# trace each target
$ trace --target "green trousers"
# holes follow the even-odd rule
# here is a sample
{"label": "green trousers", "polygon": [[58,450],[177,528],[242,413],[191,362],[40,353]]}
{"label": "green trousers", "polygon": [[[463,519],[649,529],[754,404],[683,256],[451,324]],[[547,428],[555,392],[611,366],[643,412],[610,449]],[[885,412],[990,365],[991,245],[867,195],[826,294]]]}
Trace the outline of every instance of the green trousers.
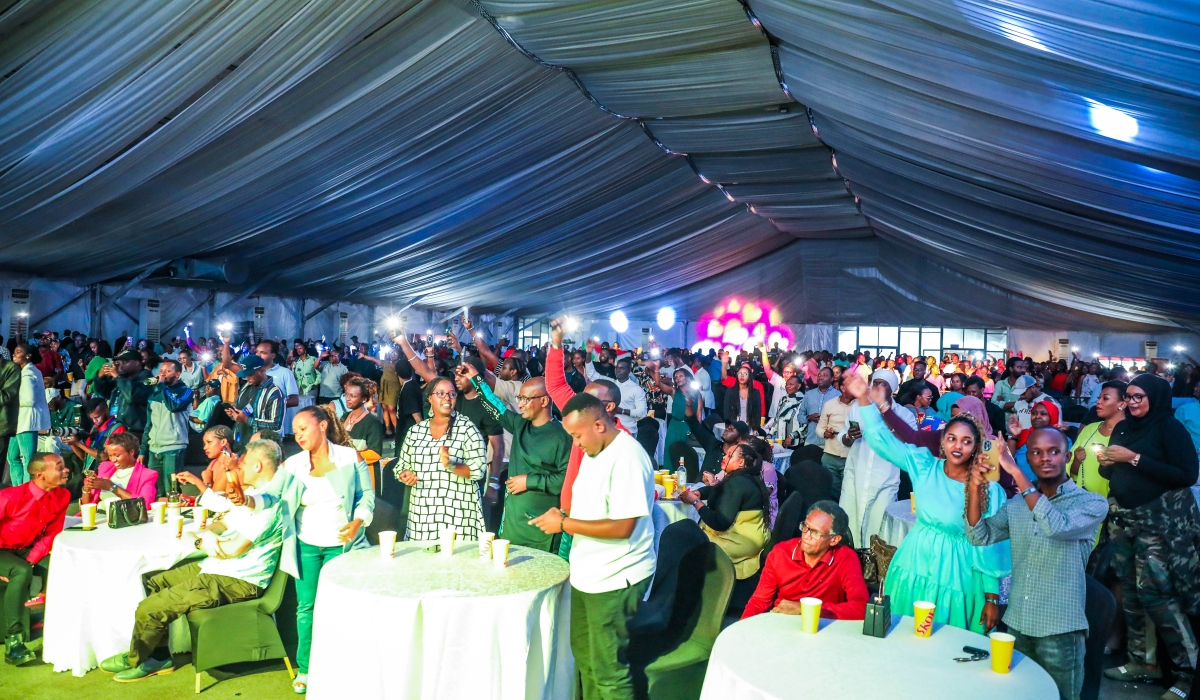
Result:
{"label": "green trousers", "polygon": [[137,607],[129,655],[129,665],[135,666],[148,659],[166,635],[172,622],[192,611],[245,601],[259,597],[263,591],[258,586],[236,578],[219,575],[200,573],[200,563],[194,562],[153,575],[147,582],[148,596]]}
{"label": "green trousers", "polygon": [[19,486],[29,481],[28,467],[32,456],[36,451],[38,440],[38,434],[34,430],[18,433],[10,438],[6,456],[9,468],[10,481],[12,486]]}
{"label": "green trousers", "polygon": [[300,552],[298,566],[300,575],[295,582],[297,601],[297,628],[298,640],[296,657],[299,673],[308,673],[311,649],[313,622],[313,612],[321,569],[330,561],[343,553],[343,546],[321,547],[300,542]]}
{"label": "green trousers", "polygon": [[585,593],[572,587],[571,595],[571,646],[581,683],[583,700],[634,700],[633,679],[627,654],[629,639],[627,623],[634,616],[650,585],[652,577],[620,589],[596,594]]}
{"label": "green trousers", "polygon": [[187,448],[161,452],[150,452],[148,462],[146,466],[158,473],[158,495],[164,495],[168,494],[170,476],[183,469]]}

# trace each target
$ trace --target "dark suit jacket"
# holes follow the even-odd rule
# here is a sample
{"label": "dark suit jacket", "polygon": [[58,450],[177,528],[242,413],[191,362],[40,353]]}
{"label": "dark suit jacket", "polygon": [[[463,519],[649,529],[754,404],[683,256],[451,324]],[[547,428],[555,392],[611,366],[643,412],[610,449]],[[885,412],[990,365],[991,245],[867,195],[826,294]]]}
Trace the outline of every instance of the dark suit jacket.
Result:
{"label": "dark suit jacket", "polygon": [[18,421],[21,367],[13,362],[0,357],[0,437],[15,435]]}

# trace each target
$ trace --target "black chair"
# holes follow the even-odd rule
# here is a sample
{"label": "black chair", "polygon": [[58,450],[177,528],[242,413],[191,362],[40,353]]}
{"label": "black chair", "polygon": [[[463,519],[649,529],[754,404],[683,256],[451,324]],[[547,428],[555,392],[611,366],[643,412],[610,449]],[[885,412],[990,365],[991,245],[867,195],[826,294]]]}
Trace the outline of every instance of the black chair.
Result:
{"label": "black chair", "polygon": [[832,487],[832,474],[825,466],[816,461],[802,461],[798,463],[793,461],[789,469],[784,473],[783,478],[787,483],[789,493],[799,494],[805,505],[805,509],[820,500],[828,500]]}
{"label": "black chair", "polygon": [[1089,628],[1085,644],[1084,677],[1080,696],[1081,700],[1098,700],[1104,666],[1104,649],[1116,615],[1117,605],[1115,598],[1105,586],[1089,575],[1086,580],[1085,613]]}

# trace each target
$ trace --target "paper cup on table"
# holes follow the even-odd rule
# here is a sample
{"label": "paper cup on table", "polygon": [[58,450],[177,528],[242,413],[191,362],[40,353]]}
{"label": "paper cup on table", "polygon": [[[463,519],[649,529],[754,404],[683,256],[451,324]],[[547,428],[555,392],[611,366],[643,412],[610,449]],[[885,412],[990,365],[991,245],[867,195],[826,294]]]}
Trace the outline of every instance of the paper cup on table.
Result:
{"label": "paper cup on table", "polygon": [[491,544],[491,553],[493,565],[498,569],[502,569],[506,567],[510,548],[510,541],[502,539],[494,539]]}
{"label": "paper cup on table", "polygon": [[492,555],[492,544],[495,539],[495,534],[490,532],[485,532],[480,535],[479,542],[479,557],[482,559],[490,559]]}
{"label": "paper cup on table", "polygon": [[913,605],[914,607],[914,618],[915,632],[916,636],[926,638],[930,637],[933,631],[935,604],[931,602],[923,601],[915,601]]}
{"label": "paper cup on table", "polygon": [[379,539],[380,551],[382,558],[392,558],[394,554],[394,548],[397,538],[397,531],[381,531],[378,533]]}
{"label": "paper cup on table", "polygon": [[669,499],[674,499],[678,494],[676,490],[676,478],[673,476],[664,476],[662,482],[665,491],[664,498]]}
{"label": "paper cup on table", "polygon": [[199,529],[206,529],[208,523],[209,511],[205,508],[199,506],[195,506],[193,514],[193,519],[195,523],[197,523]]}
{"label": "paper cup on table", "polygon": [[994,632],[990,636],[991,665],[994,672],[1005,674],[1009,673],[1014,649],[1015,639],[1013,635],[1001,632]]}
{"label": "paper cup on table", "polygon": [[456,536],[456,530],[449,528],[441,530],[439,540],[442,556],[453,556]]}
{"label": "paper cup on table", "polygon": [[801,610],[801,629],[803,633],[814,634],[818,632],[822,601],[820,598],[810,597],[800,598]]}
{"label": "paper cup on table", "polygon": [[156,501],[151,504],[152,516],[153,522],[160,525],[166,523],[166,513],[167,503],[163,501]]}
{"label": "paper cup on table", "polygon": [[82,527],[90,529],[96,527],[97,511],[97,503],[89,503],[81,505]]}
{"label": "paper cup on table", "polygon": [[654,479],[655,483],[661,485],[663,482],[664,474],[660,471],[655,471],[654,474]]}

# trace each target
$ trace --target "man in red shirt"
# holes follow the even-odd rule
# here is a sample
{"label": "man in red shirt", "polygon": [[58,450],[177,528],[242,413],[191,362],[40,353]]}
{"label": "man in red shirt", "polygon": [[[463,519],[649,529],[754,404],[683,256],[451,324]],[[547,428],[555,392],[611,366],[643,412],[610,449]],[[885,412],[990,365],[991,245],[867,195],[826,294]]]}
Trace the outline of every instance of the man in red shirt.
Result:
{"label": "man in red shirt", "polygon": [[819,501],[811,507],[801,528],[802,536],[779,543],[769,553],[756,590],[744,610],[743,618],[766,612],[800,615],[800,598],[814,597],[822,600],[821,617],[848,620],[863,620],[868,594],[857,552],[842,542],[849,542],[848,515],[833,501]]}
{"label": "man in red shirt", "polygon": [[55,537],[62,530],[70,495],[62,485],[67,480],[68,473],[62,458],[53,453],[34,453],[29,463],[30,482],[0,490],[0,576],[8,580],[3,602],[4,619],[7,625],[5,663],[19,665],[35,660],[36,654],[26,647],[22,626],[22,609],[28,597],[33,568],[49,554]]}

